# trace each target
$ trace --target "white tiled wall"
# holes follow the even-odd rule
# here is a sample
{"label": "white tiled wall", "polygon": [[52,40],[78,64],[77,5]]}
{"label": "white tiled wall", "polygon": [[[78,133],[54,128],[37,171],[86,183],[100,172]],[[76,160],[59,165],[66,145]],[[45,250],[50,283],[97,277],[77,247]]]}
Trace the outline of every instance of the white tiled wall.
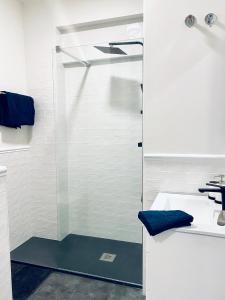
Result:
{"label": "white tiled wall", "polygon": [[[10,248],[12,250],[33,236],[39,236],[48,238],[57,238],[57,211],[56,184],[55,143],[53,143],[55,129],[54,114],[54,110],[48,110],[40,109],[39,103],[46,98],[46,94],[40,95],[32,91],[32,96],[34,97],[36,106],[36,119],[31,141],[31,147],[24,150],[0,153],[0,165],[6,165],[8,169],[7,183],[7,187],[9,215],[10,243]],[[49,102],[46,101],[46,106],[49,106]],[[45,104],[41,104],[43,108]]]}
{"label": "white tiled wall", "polygon": [[140,113],[141,108],[142,96],[140,85],[142,81],[142,61],[93,66],[88,69],[82,68],[66,68],[66,89],[67,95],[66,99],[68,127],[69,196],[69,210],[70,232],[80,234],[137,242],[141,242],[141,226],[137,219],[137,214],[141,207],[141,172],[142,150],[136,146],[142,139],[142,117]]}
{"label": "white tiled wall", "polygon": [[190,158],[184,157],[176,157],[172,158],[168,157],[163,157],[159,158],[144,158],[144,208],[147,209],[151,206],[151,204],[155,197],[158,192],[167,192],[190,193],[198,193],[198,188],[204,185],[216,175],[225,173],[225,159],[205,157],[205,158],[194,157]]}
{"label": "white tiled wall", "polygon": [[36,118],[31,141],[30,158],[31,185],[30,185],[32,204],[32,214],[33,236],[57,239],[57,206],[56,177],[56,160],[55,115],[55,111],[53,89],[53,61],[52,57],[56,38],[53,17],[54,12],[49,1],[38,1],[26,1],[24,8],[24,20],[26,59],[27,67],[27,78],[28,92],[35,100]]}
{"label": "white tiled wall", "polygon": [[11,250],[13,249],[31,237],[32,235],[33,224],[32,219],[32,202],[30,188],[31,184],[31,180],[30,175],[31,175],[30,164],[30,155],[29,150],[25,151],[21,151],[17,152],[7,153],[0,154],[0,165],[6,165],[8,170],[7,175],[6,187],[7,189],[7,199],[9,214],[10,243]]}
{"label": "white tiled wall", "polygon": [[[7,203],[9,211],[10,243],[11,250],[29,238],[32,234],[31,213],[30,206],[31,202],[30,195],[30,182],[29,151],[14,152],[10,153],[4,153],[3,149],[26,147],[30,140],[32,134],[32,130],[30,126],[24,126],[20,129],[13,129],[0,126],[0,165],[4,165],[8,167],[7,188]],[[23,6],[21,2],[14,0],[0,1],[0,32],[1,38],[0,59],[0,90],[5,90],[25,94],[27,94],[26,83],[25,52],[23,24]],[[1,293],[4,292],[4,287],[0,289],[1,299],[9,299],[5,294],[4,298]],[[5,244],[1,241],[0,251],[4,251]],[[5,216],[1,215],[0,221],[5,222]],[[5,200],[1,201],[0,206],[3,205]],[[2,271],[0,276],[6,276]],[[5,281],[0,280],[2,285]],[[2,254],[0,258],[2,262]]]}
{"label": "white tiled wall", "polygon": [[[0,1],[0,34],[1,38],[0,59],[0,91],[10,91],[25,94],[26,92],[25,56],[24,45],[23,19],[22,12],[22,2],[15,0],[9,0],[7,1]],[[24,126],[19,130],[15,130],[1,126],[0,129],[0,149],[23,144],[27,144],[29,142],[30,132],[30,127]]]}
{"label": "white tiled wall", "polygon": [[12,300],[11,279],[10,256],[9,239],[8,213],[8,209],[6,193],[6,177],[4,176],[0,176],[0,245],[1,243],[0,252],[0,299],[5,300]]}

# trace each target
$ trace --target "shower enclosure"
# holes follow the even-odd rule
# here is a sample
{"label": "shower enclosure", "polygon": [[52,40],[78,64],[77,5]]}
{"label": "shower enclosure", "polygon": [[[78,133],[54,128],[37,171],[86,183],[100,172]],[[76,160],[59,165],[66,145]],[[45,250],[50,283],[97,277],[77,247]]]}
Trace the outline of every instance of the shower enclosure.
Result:
{"label": "shower enclosure", "polygon": [[34,237],[13,251],[11,258],[15,261],[46,267],[65,272],[141,287],[142,283],[142,229],[137,217],[138,211],[142,209],[142,78],[142,40],[134,41],[133,40],[101,44],[69,47],[56,47],[54,66],[54,95],[56,110],[56,127],[57,131],[56,144],[58,223],[58,240],[52,240]]}

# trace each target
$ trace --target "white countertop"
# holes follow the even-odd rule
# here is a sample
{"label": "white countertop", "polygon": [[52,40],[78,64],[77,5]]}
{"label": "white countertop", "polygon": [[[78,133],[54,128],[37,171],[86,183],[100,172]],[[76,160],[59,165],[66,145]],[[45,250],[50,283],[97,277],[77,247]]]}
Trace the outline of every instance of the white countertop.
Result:
{"label": "white countertop", "polygon": [[207,196],[195,195],[174,194],[170,193],[159,193],[156,198],[150,210],[182,210],[186,212],[194,217],[194,221],[190,227],[184,227],[178,228],[173,230],[180,232],[195,234],[207,235],[219,237],[225,237],[225,226],[217,226],[217,219],[222,207],[220,204],[216,204],[213,200],[209,200]]}

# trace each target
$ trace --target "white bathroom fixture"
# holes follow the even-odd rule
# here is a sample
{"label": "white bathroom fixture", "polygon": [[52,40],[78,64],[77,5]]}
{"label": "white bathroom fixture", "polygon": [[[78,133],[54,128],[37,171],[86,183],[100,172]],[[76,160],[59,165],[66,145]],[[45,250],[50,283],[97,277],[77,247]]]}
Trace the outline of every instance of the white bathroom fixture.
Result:
{"label": "white bathroom fixture", "polygon": [[205,196],[163,193],[159,193],[150,209],[155,210],[182,210],[192,215],[194,219],[192,226],[175,229],[166,231],[152,238],[145,229],[146,253],[146,300],[160,300],[169,299],[178,300],[201,299],[208,300],[224,298],[224,290],[225,266],[224,254],[225,248],[225,228],[217,225],[217,218],[222,206],[210,200]]}

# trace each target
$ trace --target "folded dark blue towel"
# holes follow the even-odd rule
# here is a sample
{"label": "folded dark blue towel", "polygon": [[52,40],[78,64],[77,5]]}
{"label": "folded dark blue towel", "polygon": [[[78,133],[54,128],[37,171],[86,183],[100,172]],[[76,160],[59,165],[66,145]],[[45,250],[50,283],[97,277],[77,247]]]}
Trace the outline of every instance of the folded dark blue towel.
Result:
{"label": "folded dark blue towel", "polygon": [[32,97],[27,96],[14,93],[7,92],[3,92],[1,93],[0,94],[0,125],[1,125],[14,128],[20,127],[23,125],[34,125],[35,111],[34,106],[34,102]]}
{"label": "folded dark blue towel", "polygon": [[185,226],[190,226],[194,219],[193,216],[190,215],[183,211],[179,210],[161,211],[150,210],[148,211],[140,211],[138,215],[138,217],[145,226],[148,231],[150,235],[154,236],[166,230]]}

